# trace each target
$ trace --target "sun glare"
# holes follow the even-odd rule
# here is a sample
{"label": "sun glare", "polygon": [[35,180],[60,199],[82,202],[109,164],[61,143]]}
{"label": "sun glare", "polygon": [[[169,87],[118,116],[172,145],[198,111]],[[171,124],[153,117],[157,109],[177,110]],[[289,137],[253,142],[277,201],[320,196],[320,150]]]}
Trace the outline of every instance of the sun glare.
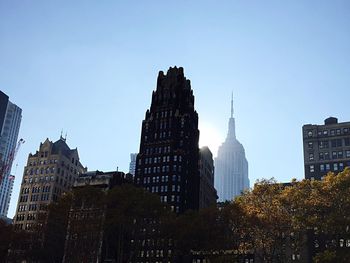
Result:
{"label": "sun glare", "polygon": [[209,147],[212,153],[215,158],[217,155],[217,151],[219,146],[223,143],[224,139],[223,137],[217,129],[211,124],[206,122],[201,122],[203,123],[199,123],[200,136],[199,143],[200,147],[207,146]]}

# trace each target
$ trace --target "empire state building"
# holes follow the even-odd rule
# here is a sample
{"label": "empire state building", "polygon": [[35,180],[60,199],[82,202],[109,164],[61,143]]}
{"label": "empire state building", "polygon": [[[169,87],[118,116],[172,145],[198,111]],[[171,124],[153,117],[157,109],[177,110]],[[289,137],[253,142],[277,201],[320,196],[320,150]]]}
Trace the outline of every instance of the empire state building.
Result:
{"label": "empire state building", "polygon": [[231,102],[231,117],[229,118],[229,122],[228,133],[226,139],[219,148],[217,157],[215,160],[215,187],[217,190],[219,198],[219,202],[229,201],[242,193],[245,189],[249,188],[248,168],[248,164],[247,160],[245,156],[245,151],[243,145],[237,140],[235,130],[235,120],[233,116],[233,96]]}

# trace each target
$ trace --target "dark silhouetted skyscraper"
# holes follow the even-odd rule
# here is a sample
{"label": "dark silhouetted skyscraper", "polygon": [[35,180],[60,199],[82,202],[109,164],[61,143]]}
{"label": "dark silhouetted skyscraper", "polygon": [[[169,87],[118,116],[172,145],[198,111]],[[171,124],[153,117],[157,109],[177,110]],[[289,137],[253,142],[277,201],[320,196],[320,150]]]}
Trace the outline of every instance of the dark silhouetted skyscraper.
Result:
{"label": "dark silhouetted skyscraper", "polygon": [[142,123],[141,139],[139,153],[137,157],[136,168],[135,182],[149,191],[160,195],[161,201],[169,204],[175,213],[181,213],[188,209],[199,209],[199,203],[199,151],[198,142],[199,138],[198,121],[198,115],[194,107],[194,98],[190,83],[191,82],[184,77],[183,68],[174,67],[169,69],[166,75],[160,70],[157,81],[157,88],[152,94],[152,101],[150,109],[147,110],[145,118]]}

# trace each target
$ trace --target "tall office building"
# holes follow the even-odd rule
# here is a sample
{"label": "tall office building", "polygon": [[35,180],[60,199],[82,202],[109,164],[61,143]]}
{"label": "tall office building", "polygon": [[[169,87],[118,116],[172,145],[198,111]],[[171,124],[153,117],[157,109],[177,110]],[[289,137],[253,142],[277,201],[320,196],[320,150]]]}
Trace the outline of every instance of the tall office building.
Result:
{"label": "tall office building", "polygon": [[188,209],[199,209],[199,183],[200,181],[198,164],[199,160],[199,151],[198,142],[199,138],[198,121],[198,115],[194,108],[194,98],[190,83],[191,82],[184,77],[183,68],[174,67],[169,69],[166,75],[160,70],[157,81],[157,88],[152,94],[152,101],[150,109],[146,113],[145,119],[142,123],[142,129],[139,153],[137,157],[135,181],[137,185],[140,185],[151,192],[159,194],[162,202],[168,203],[176,213],[181,213]]}
{"label": "tall office building", "polygon": [[136,167],[136,163],[137,153],[131,153],[130,156],[129,172],[131,174],[134,176],[135,174]]}
{"label": "tall office building", "polygon": [[306,179],[312,179],[319,180],[330,171],[337,173],[344,170],[345,166],[350,166],[350,122],[338,123],[337,118],[329,117],[324,121],[324,125],[319,125],[307,124],[302,127],[303,137],[304,165]]}
{"label": "tall office building", "polygon": [[59,196],[63,193],[71,189],[74,182],[82,172],[86,172],[86,168],[84,168],[80,162],[77,148],[71,150],[66,142],[66,139],[62,137],[58,141],[53,142],[48,139],[41,143],[38,151],[34,154],[29,154],[27,164],[24,169],[23,179],[22,180],[14,223],[17,229],[31,230],[36,224],[40,212],[46,211],[47,206],[50,202],[57,201]]}
{"label": "tall office building", "polygon": [[248,164],[247,160],[245,156],[245,151],[243,145],[237,140],[235,130],[235,120],[233,116],[233,96],[231,102],[231,116],[229,120],[229,124],[228,133],[225,142],[219,147],[218,152],[217,158],[215,160],[215,187],[218,191],[219,201],[222,202],[231,200],[242,193],[244,190],[249,188],[248,168]]}
{"label": "tall office building", "polygon": [[12,161],[11,155],[13,155],[15,150],[22,116],[21,117],[22,110],[17,106],[10,101],[7,95],[0,91],[0,166],[5,166],[6,164],[7,168],[0,167],[0,170],[2,178],[0,184],[0,216],[6,217],[8,212],[9,205],[13,187],[14,177],[10,174],[12,165]]}
{"label": "tall office building", "polygon": [[[156,89],[152,94],[152,100],[150,109],[146,111],[145,118],[142,123],[140,147],[136,162],[135,184],[151,192],[159,195],[161,202],[166,203],[170,206],[171,210],[178,214],[190,209],[195,210],[199,209],[200,199],[199,192],[200,184],[199,161],[199,145],[198,115],[194,107],[194,98],[190,83],[184,76],[183,68],[169,68],[166,75],[161,70],[158,76]],[[137,248],[133,253],[135,257],[132,262],[177,262],[174,258],[174,248],[170,239],[166,241],[156,235],[157,224],[155,220],[151,219],[141,229],[147,230],[139,233],[140,239],[136,240],[134,244],[140,244],[141,250]],[[145,243],[145,239],[151,241]]]}

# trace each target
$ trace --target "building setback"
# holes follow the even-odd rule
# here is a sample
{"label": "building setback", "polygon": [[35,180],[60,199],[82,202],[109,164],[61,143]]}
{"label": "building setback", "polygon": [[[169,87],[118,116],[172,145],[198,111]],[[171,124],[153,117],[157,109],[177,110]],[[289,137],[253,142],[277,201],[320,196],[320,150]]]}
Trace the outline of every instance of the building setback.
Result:
{"label": "building setback", "polygon": [[199,209],[199,187],[200,183],[199,168],[198,164],[199,160],[199,151],[198,142],[199,138],[198,121],[198,115],[194,108],[194,98],[190,83],[191,82],[184,77],[183,68],[174,67],[169,69],[166,75],[160,70],[157,81],[157,88],[152,94],[152,101],[150,109],[147,110],[145,118],[142,123],[141,139],[139,153],[137,157],[136,168],[135,182],[149,191],[160,195],[161,201],[170,205],[171,209],[177,213],[181,213],[189,209]]}
{"label": "building setback", "polygon": [[80,162],[77,148],[71,150],[62,136],[58,141],[53,142],[48,139],[41,143],[38,151],[34,154],[29,154],[26,167],[25,166],[14,222],[16,229],[30,230],[34,227],[40,212],[46,211],[47,206],[50,202],[57,201],[60,195],[65,192],[70,190],[74,182],[80,174],[86,171]]}
{"label": "building setback", "polygon": [[21,120],[22,116],[22,110],[16,105],[9,101],[9,97],[7,95],[0,91],[0,172],[2,170],[1,166],[7,164],[7,169],[5,169],[4,174],[1,174],[2,178],[0,181],[0,217],[6,217],[7,215],[12,192],[14,180],[14,176],[10,175],[13,159],[9,157],[12,156],[16,147]]}
{"label": "building setback", "polygon": [[304,165],[306,179],[319,180],[330,171],[337,173],[344,170],[345,166],[350,166],[350,122],[338,123],[337,118],[329,117],[324,121],[324,125],[319,125],[307,124],[302,127],[303,137]]}
{"label": "building setback", "polygon": [[215,188],[217,189],[220,202],[229,201],[241,194],[244,190],[249,188],[248,168],[248,164],[247,160],[245,156],[245,151],[243,145],[237,140],[235,130],[235,120],[233,116],[233,97],[231,100],[231,116],[229,120],[229,127],[227,136],[225,142],[219,147],[218,152],[217,158],[215,160]]}

